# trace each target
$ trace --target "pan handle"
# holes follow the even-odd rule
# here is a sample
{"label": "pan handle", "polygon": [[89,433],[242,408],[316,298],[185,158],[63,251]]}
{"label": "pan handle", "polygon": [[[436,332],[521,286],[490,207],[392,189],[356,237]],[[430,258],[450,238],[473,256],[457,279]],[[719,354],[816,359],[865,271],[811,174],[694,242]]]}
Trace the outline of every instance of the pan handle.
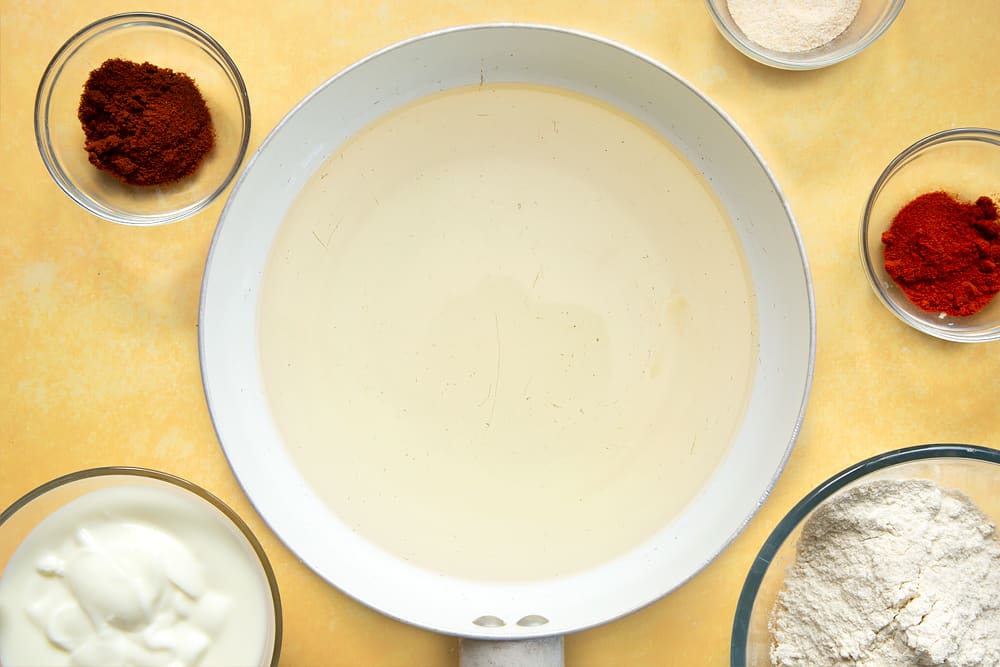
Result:
{"label": "pan handle", "polygon": [[511,640],[488,640],[462,639],[460,643],[460,658],[459,667],[564,667],[564,644],[562,635],[535,639]]}

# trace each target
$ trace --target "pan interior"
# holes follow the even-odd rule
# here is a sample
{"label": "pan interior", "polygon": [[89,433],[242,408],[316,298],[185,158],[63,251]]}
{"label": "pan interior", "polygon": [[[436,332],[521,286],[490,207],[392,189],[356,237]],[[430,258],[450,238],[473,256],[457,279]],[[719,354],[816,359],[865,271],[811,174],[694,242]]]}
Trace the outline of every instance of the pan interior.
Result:
{"label": "pan interior", "polygon": [[332,153],[299,192],[275,237],[260,285],[258,323],[261,378],[275,424],[297,472],[335,516],[377,547],[420,568],[477,581],[528,581],[561,577],[594,568],[629,551],[661,530],[696,496],[729,450],[746,408],[758,352],[756,313],[751,277],[738,235],[709,184],[677,149],[640,121],[595,98],[548,86],[509,83],[465,86],[428,95],[379,118]]}

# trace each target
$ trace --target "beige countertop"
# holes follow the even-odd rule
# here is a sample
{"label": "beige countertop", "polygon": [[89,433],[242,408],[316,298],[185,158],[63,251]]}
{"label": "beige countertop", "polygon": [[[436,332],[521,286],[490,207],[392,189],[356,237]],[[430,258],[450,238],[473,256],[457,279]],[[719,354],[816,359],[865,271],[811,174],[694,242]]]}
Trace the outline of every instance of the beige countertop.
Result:
{"label": "beige countertop", "polygon": [[[908,144],[932,132],[958,126],[1000,127],[1000,88],[994,82],[1000,4],[993,0],[910,0],[890,30],[866,52],[844,63],[819,71],[785,72],[761,66],[738,53],[717,33],[702,0],[488,0],[400,0],[151,2],[140,8],[173,14],[204,28],[228,50],[246,78],[253,110],[252,151],[300,98],[346,65],[397,40],[447,26],[489,21],[525,21],[567,26],[619,41],[665,64],[721,106],[754,142],[782,186],[798,221],[812,270],[817,308],[817,356],[812,394],[797,447],[768,502],[742,535],[710,566],[681,589],[631,616],[566,639],[569,667],[727,665],[733,611],[746,571],[767,534],[793,504],[817,483],[855,461],[888,449],[928,442],[961,442],[1000,448],[1000,426],[995,407],[1000,390],[1000,346],[945,343],[908,329],[877,302],[862,272],[856,243],[859,218],[870,187],[886,163]],[[457,664],[456,640],[403,625],[350,600],[315,576],[286,550],[251,509],[224,460],[209,419],[200,380],[197,341],[197,312],[202,268],[223,200],[185,222],[139,230],[97,220],[67,198],[46,173],[35,145],[31,115],[38,80],[52,55],[73,32],[98,17],[139,7],[127,2],[0,0],[0,202],[4,216],[0,236],[0,507],[52,477],[86,467],[119,464],[159,468],[199,483],[226,500],[252,525],[273,560],[283,599],[285,627],[281,666],[443,667]]]}

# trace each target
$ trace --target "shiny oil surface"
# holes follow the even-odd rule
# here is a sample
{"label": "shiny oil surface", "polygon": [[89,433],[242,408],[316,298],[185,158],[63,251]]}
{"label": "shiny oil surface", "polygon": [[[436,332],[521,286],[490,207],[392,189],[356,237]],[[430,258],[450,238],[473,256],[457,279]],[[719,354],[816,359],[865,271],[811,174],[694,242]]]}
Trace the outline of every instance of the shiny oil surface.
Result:
{"label": "shiny oil surface", "polygon": [[737,236],[708,185],[676,149],[645,126],[599,101],[553,88],[502,84],[467,87],[431,95],[383,117],[336,151],[299,194],[278,234],[262,280],[259,308],[261,370],[275,420],[302,475],[343,521],[386,550],[420,565],[456,576],[504,580],[546,578],[583,570],[622,554],[667,524],[698,491],[726,452],[745,407],[756,356],[755,301]]}

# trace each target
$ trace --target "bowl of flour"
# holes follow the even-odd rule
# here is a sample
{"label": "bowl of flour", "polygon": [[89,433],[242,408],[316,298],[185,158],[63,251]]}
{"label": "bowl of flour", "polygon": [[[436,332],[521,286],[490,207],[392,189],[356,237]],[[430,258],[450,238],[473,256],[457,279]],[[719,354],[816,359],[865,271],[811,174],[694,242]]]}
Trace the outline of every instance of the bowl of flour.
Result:
{"label": "bowl of flour", "polygon": [[758,62],[777,68],[792,70],[817,69],[835,64],[858,54],[877,40],[891,25],[903,7],[905,0],[706,0],[708,10],[721,34],[740,52]]}
{"label": "bowl of flour", "polygon": [[828,479],[801,500],[775,528],[754,560],[738,601],[731,643],[731,667],[784,667],[885,666],[1000,667],[1000,455],[1000,451],[971,445],[933,444],[896,450],[862,461]]}

